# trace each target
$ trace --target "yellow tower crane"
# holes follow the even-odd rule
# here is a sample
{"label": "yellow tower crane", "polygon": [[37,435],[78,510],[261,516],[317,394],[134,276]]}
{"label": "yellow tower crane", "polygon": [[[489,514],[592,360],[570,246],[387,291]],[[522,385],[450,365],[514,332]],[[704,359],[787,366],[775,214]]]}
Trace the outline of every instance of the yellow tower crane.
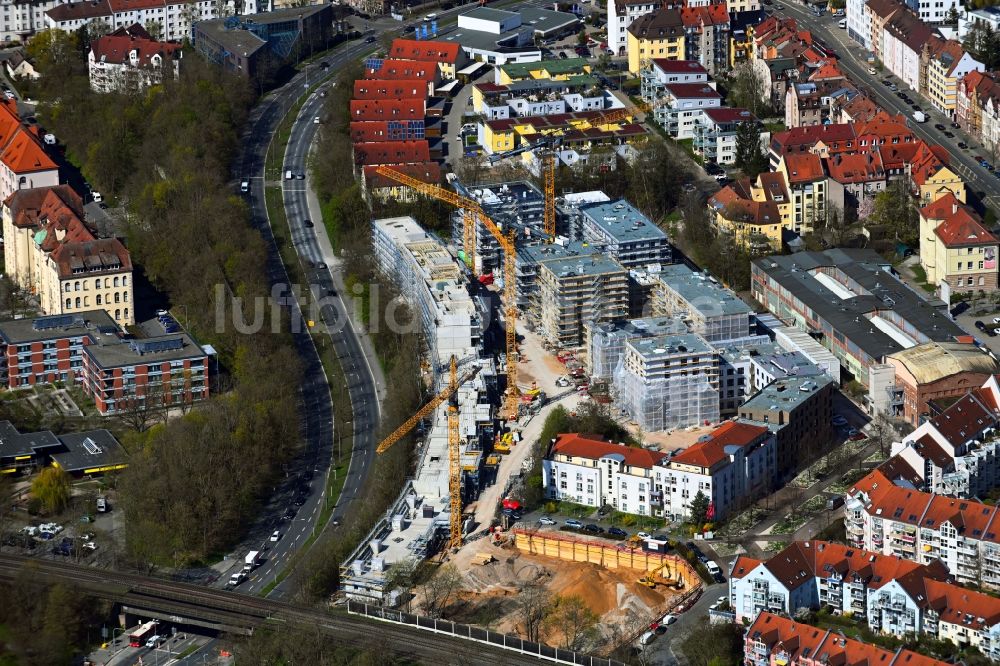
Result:
{"label": "yellow tower crane", "polygon": [[377,445],[376,452],[382,454],[414,428],[419,421],[433,413],[435,409],[446,401],[450,401],[447,414],[449,458],[449,488],[451,512],[450,521],[450,547],[460,547],[462,540],[461,517],[462,510],[461,497],[461,461],[459,420],[456,394],[459,387],[472,378],[478,371],[478,367],[474,368],[459,379],[457,372],[458,364],[456,358],[452,355],[450,365],[450,376],[448,385],[425,405]]}
{"label": "yellow tower crane", "polygon": [[517,366],[516,323],[518,316],[516,300],[516,251],[514,230],[505,235],[491,218],[485,214],[478,202],[436,185],[429,184],[384,165],[375,168],[378,174],[412,188],[422,194],[451,204],[463,210],[464,238],[467,257],[475,252],[475,222],[481,222],[499,244],[503,253],[504,290],[503,294],[506,342],[507,376],[507,389],[500,414],[503,419],[512,420],[517,418],[520,398],[517,383]]}

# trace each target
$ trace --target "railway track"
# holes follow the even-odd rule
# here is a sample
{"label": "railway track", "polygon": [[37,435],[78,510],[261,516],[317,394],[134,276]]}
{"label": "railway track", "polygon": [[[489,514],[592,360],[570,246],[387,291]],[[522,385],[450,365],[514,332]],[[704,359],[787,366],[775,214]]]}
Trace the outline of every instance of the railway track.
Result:
{"label": "railway track", "polygon": [[0,580],[13,580],[20,572],[28,572],[33,579],[67,582],[126,603],[177,612],[178,608],[205,609],[218,613],[245,627],[290,624],[317,628],[345,645],[367,650],[384,651],[422,663],[438,665],[489,666],[544,663],[537,658],[404,626],[368,620],[357,616],[294,605],[290,603],[197,586],[191,584],[160,580],[153,577],[64,563],[51,562],[20,556],[0,554]]}

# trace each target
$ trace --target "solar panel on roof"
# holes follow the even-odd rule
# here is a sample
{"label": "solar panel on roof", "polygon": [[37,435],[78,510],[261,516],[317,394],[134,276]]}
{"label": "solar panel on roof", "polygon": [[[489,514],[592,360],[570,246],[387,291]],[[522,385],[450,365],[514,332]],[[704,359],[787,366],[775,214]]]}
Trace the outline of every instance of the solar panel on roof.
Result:
{"label": "solar panel on roof", "polygon": [[89,455],[96,455],[102,453],[101,448],[92,438],[88,437],[83,440],[82,445]]}
{"label": "solar panel on roof", "polygon": [[184,345],[183,339],[177,338],[176,339],[156,340],[141,340],[133,341],[130,345],[133,350],[140,355],[150,353],[155,353],[182,349]]}
{"label": "solar panel on roof", "polygon": [[49,316],[39,317],[34,320],[32,324],[33,329],[37,331],[45,330],[49,330],[71,326],[75,324],[82,323],[82,318],[78,315],[53,315]]}

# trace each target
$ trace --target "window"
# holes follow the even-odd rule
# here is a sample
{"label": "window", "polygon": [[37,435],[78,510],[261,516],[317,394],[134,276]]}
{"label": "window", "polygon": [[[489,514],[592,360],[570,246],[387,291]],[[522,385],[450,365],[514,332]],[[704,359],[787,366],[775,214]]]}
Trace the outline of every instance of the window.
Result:
{"label": "window", "polygon": [[76,308],[80,308],[81,306],[81,299],[80,297],[76,297],[75,302],[75,306]]}
{"label": "window", "polygon": [[65,285],[64,290],[66,292],[70,292],[72,287],[71,283],[67,282]]}
{"label": "window", "polygon": [[79,281],[76,281],[74,284],[74,291],[80,291],[81,287],[81,285]]}
{"label": "window", "polygon": [[119,303],[120,301],[120,293],[118,292],[114,292],[114,301],[115,303]]}
{"label": "window", "polygon": [[71,300],[70,298],[66,298],[65,304],[65,308],[68,309],[72,308],[71,307]]}
{"label": "window", "polygon": [[100,306],[101,304],[102,306],[102,297],[99,293],[97,296],[96,294],[96,305]]}

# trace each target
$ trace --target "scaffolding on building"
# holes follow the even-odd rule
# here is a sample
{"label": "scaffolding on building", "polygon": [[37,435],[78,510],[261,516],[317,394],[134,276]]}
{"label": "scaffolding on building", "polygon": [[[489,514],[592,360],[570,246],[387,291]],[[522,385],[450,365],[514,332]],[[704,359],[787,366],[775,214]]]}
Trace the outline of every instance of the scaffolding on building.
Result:
{"label": "scaffolding on building", "polygon": [[614,372],[614,384],[617,388],[617,400],[619,407],[629,415],[633,421],[645,431],[653,432],[720,422],[720,406],[719,391],[711,382],[708,376],[689,375],[650,380],[643,378],[628,370],[622,355]]}
{"label": "scaffolding on building", "polygon": [[590,373],[591,377],[597,379],[611,379],[619,365],[623,355],[626,341],[651,335],[680,334],[687,332],[685,322],[679,318],[671,320],[664,318],[662,322],[658,322],[655,331],[646,332],[648,326],[644,320],[632,320],[630,328],[615,327],[611,325],[604,327],[588,321],[590,351],[589,349]]}

